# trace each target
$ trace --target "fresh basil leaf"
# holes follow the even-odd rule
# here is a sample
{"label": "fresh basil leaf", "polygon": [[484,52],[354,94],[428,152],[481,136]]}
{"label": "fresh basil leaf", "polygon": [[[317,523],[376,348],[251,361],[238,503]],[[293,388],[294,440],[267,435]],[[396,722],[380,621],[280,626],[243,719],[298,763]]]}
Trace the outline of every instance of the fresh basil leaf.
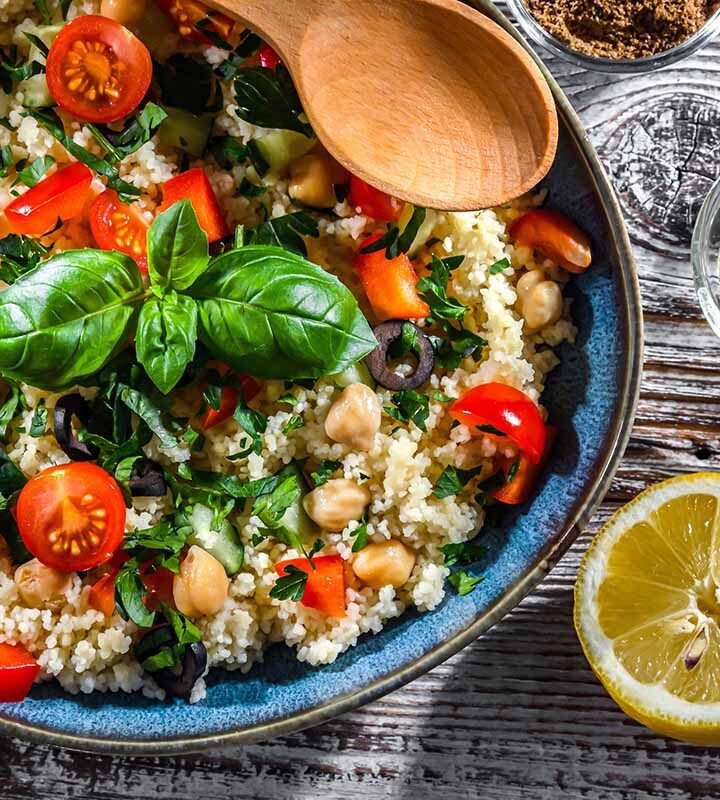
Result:
{"label": "fresh basil leaf", "polygon": [[207,148],[209,153],[214,157],[220,167],[228,171],[232,169],[233,167],[243,163],[248,157],[248,149],[240,140],[229,136],[223,136],[221,137],[214,137],[209,140]]}
{"label": "fresh basil leaf", "polygon": [[237,105],[236,114],[242,119],[255,125],[266,128],[293,130],[308,136],[312,136],[312,129],[310,125],[299,118],[303,111],[298,95],[288,71],[282,64],[273,70],[263,67],[243,68],[237,72],[234,83],[235,101]]}
{"label": "fresh basil leaf", "polygon": [[165,104],[197,114],[220,111],[224,100],[212,68],[205,60],[185,54],[174,54],[162,64],[154,63],[154,70],[160,87],[162,98]]}
{"label": "fresh basil leaf", "polygon": [[294,212],[294,213],[270,219],[248,230],[245,241],[245,245],[274,245],[304,257],[307,255],[307,249],[302,236],[319,237],[319,229],[316,221],[308,214],[304,212]]}
{"label": "fresh basil leaf", "polygon": [[209,262],[208,239],[206,232],[200,227],[189,198],[172,205],[156,217],[148,233],[147,241],[148,269],[153,285],[180,291],[189,288],[206,268]]}
{"label": "fresh basil leaf", "polygon": [[458,564],[466,566],[476,561],[486,553],[487,548],[483,546],[473,544],[470,542],[463,542],[461,543],[449,543],[440,547],[440,551],[443,553],[445,566],[450,567]]}
{"label": "fresh basil leaf", "polygon": [[0,294],[0,374],[45,389],[62,388],[99,371],[133,335],[140,304],[146,295],[142,278],[135,262],[127,256],[117,252],[86,249],[61,253],[46,260],[41,268],[29,272]]}
{"label": "fresh basil leaf", "polygon": [[312,378],[343,371],[377,347],[377,341],[351,293],[337,278],[294,254],[278,248],[250,246],[226,253],[212,260],[208,269],[191,288],[199,306],[199,337],[212,356],[235,368],[258,377],[286,379]]}
{"label": "fresh basil leaf", "polygon": [[147,395],[140,391],[126,386],[122,390],[120,395],[123,403],[135,414],[143,420],[148,427],[157,437],[162,447],[167,448],[177,447],[177,440],[165,425],[160,410]]}
{"label": "fresh basil leaf", "polygon": [[485,579],[481,576],[477,577],[469,575],[466,571],[461,570],[448,577],[448,580],[456,590],[459,595],[463,596],[473,591],[478,584]]}
{"label": "fresh basil leaf", "polygon": [[0,439],[7,440],[9,426],[14,418],[21,403],[21,395],[18,385],[13,381],[7,381],[8,385],[8,392],[0,408]]}
{"label": "fresh basil leaf", "polygon": [[323,460],[318,466],[315,471],[311,472],[311,477],[316,487],[323,485],[328,482],[328,481],[336,471],[342,467],[342,462],[333,460]]}
{"label": "fresh basil leaf", "polygon": [[297,602],[301,600],[305,592],[308,577],[307,573],[292,564],[289,564],[284,567],[285,574],[277,578],[275,583],[269,594],[272,598],[280,600],[292,600]]}
{"label": "fresh basil leaf", "polygon": [[18,163],[16,175],[12,185],[22,184],[28,187],[33,187],[43,178],[48,171],[55,163],[55,159],[51,155],[47,155],[41,158],[38,158],[28,164],[24,162]]}
{"label": "fresh basil leaf", "polygon": [[107,187],[118,192],[121,202],[131,201],[141,194],[141,190],[130,183],[120,178],[117,168],[103,159],[91,153],[73,141],[71,137],[65,134],[64,128],[61,120],[53,109],[43,109],[23,112],[25,116],[29,116],[36,120],[38,124],[54,136],[64,147],[73,156],[98,174],[107,178]]}
{"label": "fresh basil leaf", "polygon": [[194,356],[197,333],[197,306],[192,298],[171,292],[161,299],[152,298],[145,302],[139,316],[136,340],[136,350],[138,359],[157,388],[164,394],[168,394],[177,384],[182,377],[188,364]]}
{"label": "fresh basil leaf", "polygon": [[0,240],[0,279],[6,283],[11,284],[24,274],[34,269],[43,257],[49,253],[49,248],[44,247],[40,242],[30,237],[16,234],[10,234]]}
{"label": "fresh basil leaf", "polygon": [[5,178],[8,176],[10,170],[15,163],[12,149],[9,145],[0,146],[0,177]]}
{"label": "fresh basil leaf", "polygon": [[38,438],[44,435],[47,427],[48,411],[44,399],[41,398],[36,407],[33,415],[29,432],[29,435],[34,438]]}
{"label": "fresh basil leaf", "polygon": [[115,595],[116,609],[123,619],[132,621],[140,627],[151,627],[154,623],[156,615],[145,606],[143,600],[147,591],[140,577],[139,564],[136,559],[131,559],[122,566],[116,578],[115,585]]}

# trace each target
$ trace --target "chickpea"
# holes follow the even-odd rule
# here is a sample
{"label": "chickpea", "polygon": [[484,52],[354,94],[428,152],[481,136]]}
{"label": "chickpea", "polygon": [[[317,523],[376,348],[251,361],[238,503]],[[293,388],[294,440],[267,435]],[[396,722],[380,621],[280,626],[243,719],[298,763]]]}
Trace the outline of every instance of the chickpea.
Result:
{"label": "chickpea", "polygon": [[136,23],[144,16],[146,8],[146,4],[145,0],[101,0],[100,14],[116,21],[123,25],[130,25]]}
{"label": "chickpea", "polygon": [[563,299],[560,287],[553,281],[545,280],[535,285],[525,298],[522,304],[521,312],[525,320],[527,330],[538,330],[557,321],[561,317],[563,308]]}
{"label": "chickpea", "polygon": [[337,202],[333,186],[347,181],[347,173],[330,155],[323,151],[310,153],[296,160],[290,167],[290,180],[288,191],[291,198],[299,201],[305,205],[316,208],[332,208]]}
{"label": "chickpea", "polygon": [[379,399],[374,391],[364,384],[356,383],[346,387],[331,407],[325,421],[325,430],[328,437],[334,441],[346,444],[358,450],[367,451],[372,447],[376,434],[380,427],[382,410]]}
{"label": "chickpea", "polygon": [[542,269],[526,271],[517,281],[516,288],[518,306],[521,307],[528,294],[541,282],[547,279]]}
{"label": "chickpea", "polygon": [[181,564],[179,574],[175,575],[173,581],[173,595],[177,609],[183,614],[189,617],[197,617],[216,613],[221,609],[228,594],[230,582],[221,563],[206,551],[193,544]]}
{"label": "chickpea", "polygon": [[416,559],[415,553],[400,541],[392,539],[379,543],[371,543],[361,550],[353,561],[352,566],[356,576],[367,585],[375,589],[379,589],[387,585],[392,585],[395,589],[403,586],[408,580],[414,567]]}
{"label": "chickpea", "polygon": [[341,532],[351,520],[361,520],[365,508],[370,503],[371,497],[368,488],[348,479],[332,479],[307,494],[303,500],[303,505],[307,513],[321,528],[333,532]]}
{"label": "chickpea", "polygon": [[18,567],[14,574],[14,580],[23,603],[29,607],[39,609],[43,608],[60,609],[66,601],[66,595],[71,586],[71,573],[60,571],[42,564],[38,559],[34,559]]}

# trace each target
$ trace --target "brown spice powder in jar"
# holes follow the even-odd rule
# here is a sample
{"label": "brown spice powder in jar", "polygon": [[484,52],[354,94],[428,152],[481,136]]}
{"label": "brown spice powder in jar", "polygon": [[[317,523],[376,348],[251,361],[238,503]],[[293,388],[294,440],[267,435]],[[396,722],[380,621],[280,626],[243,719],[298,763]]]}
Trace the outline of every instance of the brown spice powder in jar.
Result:
{"label": "brown spice powder in jar", "polygon": [[688,38],[700,29],[717,3],[706,0],[525,0],[527,7],[542,27],[555,37],[574,49],[591,56],[630,59],[653,55],[672,48]]}

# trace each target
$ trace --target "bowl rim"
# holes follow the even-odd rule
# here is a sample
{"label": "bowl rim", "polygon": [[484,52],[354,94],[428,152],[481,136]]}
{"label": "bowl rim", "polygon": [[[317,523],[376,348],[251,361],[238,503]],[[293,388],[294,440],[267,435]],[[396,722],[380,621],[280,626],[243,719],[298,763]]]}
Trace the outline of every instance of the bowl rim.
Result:
{"label": "bowl rim", "polygon": [[[695,288],[699,302],[708,323],[716,334],[720,337],[720,305],[710,279],[708,262],[711,257],[709,240],[710,230],[720,211],[720,177],[712,185],[702,204],[693,229],[690,257],[693,270]],[[715,252],[716,260],[719,254]]]}
{"label": "bowl rim", "polygon": [[638,280],[630,242],[615,193],[577,115],[563,92],[541,60],[505,16],[488,0],[463,0],[500,25],[527,50],[547,79],[558,107],[585,158],[597,192],[608,214],[612,233],[620,256],[619,265],[624,280],[620,281],[623,294],[624,324],[628,332],[626,348],[628,367],[623,377],[620,406],[625,410],[613,422],[601,461],[597,466],[585,498],[578,500],[569,515],[569,522],[538,557],[537,564],[516,580],[492,606],[463,630],[410,663],[387,674],[360,688],[336,697],[321,707],[310,708],[248,729],[190,736],[171,737],[153,740],[125,740],[109,737],[77,736],[46,727],[0,717],[0,733],[38,743],[54,745],[80,751],[119,755],[177,755],[202,751],[212,747],[250,744],[293,733],[322,723],[375,700],[404,685],[447,660],[485,632],[511,610],[542,580],[568,549],[588,522],[607,491],[628,443],[639,398],[643,348],[643,321]]}

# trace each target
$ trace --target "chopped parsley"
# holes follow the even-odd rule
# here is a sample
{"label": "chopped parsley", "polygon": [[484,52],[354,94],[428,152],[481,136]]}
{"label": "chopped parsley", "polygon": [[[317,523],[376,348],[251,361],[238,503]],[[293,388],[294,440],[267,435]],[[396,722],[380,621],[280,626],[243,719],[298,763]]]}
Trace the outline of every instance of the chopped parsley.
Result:
{"label": "chopped parsley", "polygon": [[439,499],[459,494],[462,492],[466,484],[475,477],[480,474],[482,468],[467,470],[461,470],[449,464],[443,471],[436,482],[433,493]]}
{"label": "chopped parsley", "polygon": [[44,435],[47,427],[48,411],[44,399],[41,398],[36,407],[33,415],[29,435],[34,438],[37,438]]}
{"label": "chopped parsley", "polygon": [[21,184],[31,188],[38,183],[55,163],[55,159],[50,154],[29,163],[25,160],[18,162],[16,166],[16,176],[13,182],[13,186]]}
{"label": "chopped parsley", "polygon": [[270,597],[280,600],[292,600],[297,602],[301,600],[305,592],[308,577],[307,573],[292,564],[289,564],[284,567],[285,574],[277,578],[276,582],[270,592]]}
{"label": "chopped parsley", "polygon": [[452,270],[457,268],[462,263],[463,257],[459,256],[441,259],[433,254],[430,276],[421,279],[417,285],[422,297],[430,308],[430,313],[434,320],[462,320],[467,311],[467,307],[455,298],[447,297],[447,287]]}
{"label": "chopped parsley", "polygon": [[316,487],[323,485],[328,482],[335,472],[342,467],[342,462],[333,460],[323,460],[318,466],[316,470],[311,473],[311,477]]}
{"label": "chopped parsley", "polygon": [[498,274],[511,267],[510,261],[506,257],[496,262],[488,268],[488,272],[492,275]]}
{"label": "chopped parsley", "polygon": [[448,576],[448,580],[455,589],[459,595],[463,596],[472,592],[477,585],[485,579],[481,576],[475,577],[462,570]]}
{"label": "chopped parsley", "polygon": [[368,542],[367,521],[363,520],[360,526],[353,532],[354,538],[352,548],[352,552],[358,552],[367,546]]}
{"label": "chopped parsley", "polygon": [[360,254],[369,254],[384,249],[386,258],[392,260],[402,253],[409,251],[426,217],[426,208],[415,206],[412,215],[402,232],[396,224],[392,224],[384,235],[360,250]]}
{"label": "chopped parsley", "polygon": [[283,433],[286,437],[296,430],[303,427],[305,423],[303,417],[299,415],[293,415],[286,423],[283,428]]}
{"label": "chopped parsley", "polygon": [[49,248],[44,247],[40,242],[30,237],[16,234],[10,234],[0,240],[0,279],[8,284],[12,284],[23,275],[36,267],[42,258],[49,254]]}
{"label": "chopped parsley", "polygon": [[429,399],[427,395],[413,390],[403,390],[393,394],[391,398],[394,405],[393,407],[387,406],[384,409],[387,414],[393,418],[405,424],[413,423],[421,430],[425,432],[427,431],[425,423],[429,415]]}
{"label": "chopped parsley", "polygon": [[480,545],[476,545],[470,542],[463,542],[461,543],[451,543],[444,545],[439,548],[444,556],[444,562],[445,566],[450,567],[458,564],[464,566],[471,564],[483,556],[486,552],[487,548]]}
{"label": "chopped parsley", "polygon": [[229,136],[211,138],[208,143],[208,151],[213,157],[221,168],[229,170],[235,166],[244,162],[248,156],[248,149],[240,140]]}

